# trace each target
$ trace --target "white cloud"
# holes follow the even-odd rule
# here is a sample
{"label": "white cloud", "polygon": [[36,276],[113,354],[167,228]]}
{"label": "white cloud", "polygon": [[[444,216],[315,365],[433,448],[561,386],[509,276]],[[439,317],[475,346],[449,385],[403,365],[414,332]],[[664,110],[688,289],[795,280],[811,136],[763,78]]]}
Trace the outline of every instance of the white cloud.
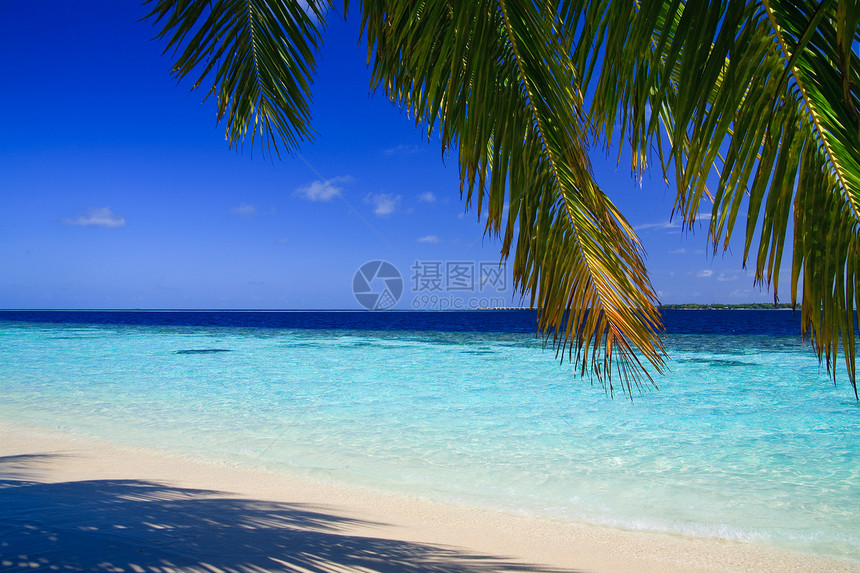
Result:
{"label": "white cloud", "polygon": [[426,192],[419,195],[418,198],[419,201],[429,203],[434,203],[437,199],[434,193],[430,192]]}
{"label": "white cloud", "polygon": [[324,26],[325,22],[324,16],[329,12],[328,7],[319,3],[313,3],[320,12],[324,19],[317,18],[314,7],[313,9],[308,1],[309,0],[299,0],[298,3],[302,10],[319,25]]}
{"label": "white cloud", "polygon": [[[666,221],[662,222],[646,223],[634,226],[634,231],[655,230],[673,230],[682,228],[682,218],[678,217],[675,221]],[[694,221],[706,226],[710,224],[711,214],[706,212],[700,212],[694,215]]]}
{"label": "white cloud", "polygon": [[[752,298],[756,298],[756,292],[751,289],[734,289],[730,294],[731,297],[736,298],[742,298],[747,299]],[[761,293],[758,293],[759,296]]]}
{"label": "white cloud", "polygon": [[707,278],[712,276],[714,272],[715,271],[708,269],[706,269],[699,272],[698,272],[696,276],[700,278]]}
{"label": "white cloud", "polygon": [[244,216],[251,216],[259,214],[257,207],[253,205],[245,203],[241,203],[238,207],[234,207],[230,212]]}
{"label": "white cloud", "polygon": [[396,195],[383,193],[377,194],[368,194],[365,198],[365,202],[374,206],[374,213],[378,216],[386,216],[392,214],[395,210],[400,201],[401,197],[400,195]]}
{"label": "white cloud", "polygon": [[634,231],[639,231],[655,229],[660,230],[677,229],[681,226],[676,222],[666,221],[664,222],[652,223],[648,223],[634,226]]}
{"label": "white cloud", "polygon": [[436,235],[427,235],[417,239],[417,242],[434,244],[440,242],[440,238]]}
{"label": "white cloud", "polygon": [[726,273],[721,273],[717,276],[717,280],[721,282],[725,282],[732,281],[736,280],[739,277],[735,274],[731,275],[727,275]]}
{"label": "white cloud", "polygon": [[415,153],[419,151],[419,147],[416,145],[408,145],[402,144],[395,147],[386,149],[382,153],[386,156],[397,155],[410,155]]}
{"label": "white cloud", "polygon": [[677,248],[679,249],[670,250],[669,249],[668,254],[672,255],[683,254],[687,253],[687,250],[684,248]]}
{"label": "white cloud", "polygon": [[316,180],[311,183],[298,188],[294,194],[311,201],[329,201],[336,196],[340,196],[343,188],[338,184],[348,183],[354,180],[348,175],[336,177],[328,180]]}
{"label": "white cloud", "polygon": [[111,228],[122,227],[126,225],[125,217],[113,213],[108,206],[103,208],[89,208],[86,215],[73,219],[65,219],[63,222],[68,225],[85,226],[98,226]]}

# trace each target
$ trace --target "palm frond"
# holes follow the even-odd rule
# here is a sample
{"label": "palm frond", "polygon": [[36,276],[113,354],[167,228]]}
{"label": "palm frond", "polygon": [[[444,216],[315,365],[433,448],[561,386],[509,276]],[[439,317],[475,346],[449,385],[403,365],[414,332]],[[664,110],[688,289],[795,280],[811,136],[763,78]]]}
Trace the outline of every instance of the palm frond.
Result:
{"label": "palm frond", "polygon": [[[860,305],[857,289],[860,242],[860,62],[860,7],[854,0],[795,1],[679,0],[635,5],[616,2],[566,3],[563,9],[572,19],[583,18],[587,24],[569,32],[578,34],[573,57],[583,69],[597,69],[591,118],[599,135],[610,141],[619,115],[633,153],[635,170],[657,149],[663,172],[673,172],[678,189],[676,208],[687,223],[694,221],[704,200],[713,201],[709,236],[715,249],[727,248],[741,212],[746,211],[744,266],[754,253],[755,281],[772,287],[778,297],[781,265],[793,222],[791,294],[794,305],[802,284],[802,331],[811,336],[817,354],[831,369],[841,340],[849,376],[856,393],[854,308]],[[604,56],[601,64],[595,56],[596,49]]]}
{"label": "palm frond", "polygon": [[529,294],[539,310],[539,328],[554,340],[557,349],[577,364],[581,372],[595,377],[614,393],[613,376],[620,380],[626,393],[649,376],[640,355],[658,370],[662,367],[661,325],[654,294],[642,261],[643,251],[631,227],[594,182],[586,149],[580,95],[576,86],[569,48],[559,30],[557,3],[516,0],[488,0],[467,2],[383,0],[363,2],[362,28],[367,37],[374,84],[413,115],[417,123],[438,131],[443,147],[458,149],[462,184],[467,203],[476,202],[478,210],[488,209],[487,231],[502,236],[504,257],[508,257],[516,239],[513,280],[523,295]]}
{"label": "palm frond", "polygon": [[196,77],[193,89],[207,83],[207,94],[216,97],[218,120],[226,118],[226,139],[232,147],[248,137],[252,146],[256,140],[279,155],[278,143],[282,142],[288,152],[296,149],[300,141],[311,139],[309,100],[316,55],[321,45],[321,28],[324,24],[324,11],[329,3],[323,0],[269,2],[265,0],[147,0],[155,5],[148,17],[162,27],[157,37],[167,39],[165,51],[177,54],[173,72],[179,81],[190,74]]}
{"label": "palm frond", "polygon": [[[655,155],[667,181],[671,173],[678,189],[674,210],[691,226],[705,201],[712,203],[709,237],[715,250],[727,246],[745,211],[744,265],[754,259],[755,281],[779,292],[781,267],[793,228],[790,289],[793,304],[802,291],[803,330],[831,371],[840,343],[856,395],[854,307],[860,306],[860,263],[860,4],[855,0],[666,0],[662,2],[621,2],[617,0],[469,0],[367,0],[362,3],[362,28],[367,37],[374,85],[414,115],[416,123],[438,133],[444,149],[458,150],[463,195],[488,213],[487,232],[501,236],[503,258],[516,246],[514,269],[516,285],[539,309],[539,328],[585,372],[600,378],[612,392],[612,372],[621,377],[626,393],[647,374],[640,356],[659,370],[663,362],[656,300],[642,261],[643,253],[633,230],[593,181],[586,144],[586,125],[595,139],[612,146],[617,131],[632,151],[632,170],[639,175]],[[248,135],[273,147],[283,140],[288,150],[311,136],[307,102],[325,3],[294,0],[150,0],[156,4],[150,16],[163,26],[161,34],[178,54],[175,73],[179,79],[195,71],[198,85],[210,82],[232,146]],[[584,92],[591,102],[587,116],[583,109]]]}

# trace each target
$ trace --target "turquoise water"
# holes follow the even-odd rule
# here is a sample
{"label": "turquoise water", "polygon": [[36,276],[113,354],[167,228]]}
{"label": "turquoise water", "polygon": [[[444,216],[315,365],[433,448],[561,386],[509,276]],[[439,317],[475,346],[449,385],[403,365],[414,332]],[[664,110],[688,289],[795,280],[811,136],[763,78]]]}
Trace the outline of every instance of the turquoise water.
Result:
{"label": "turquoise water", "polygon": [[576,378],[533,338],[520,334],[416,333],[145,326],[84,326],[0,322],[0,420],[55,429],[183,454],[491,509],[613,526],[762,543],[788,549],[860,560],[860,409],[844,376],[835,387],[810,351],[794,336],[668,335],[671,373],[656,379],[661,390],[610,400],[601,389]]}

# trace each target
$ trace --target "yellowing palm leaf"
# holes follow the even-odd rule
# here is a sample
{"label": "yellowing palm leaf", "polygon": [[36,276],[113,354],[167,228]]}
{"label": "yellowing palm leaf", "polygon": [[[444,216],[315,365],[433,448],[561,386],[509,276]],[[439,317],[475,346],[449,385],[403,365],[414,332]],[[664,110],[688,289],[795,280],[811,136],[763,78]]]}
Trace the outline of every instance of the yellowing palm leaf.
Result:
{"label": "yellowing palm leaf", "polygon": [[[778,296],[782,261],[791,223],[794,231],[790,297],[795,305],[802,284],[802,331],[811,335],[815,349],[830,371],[841,339],[847,368],[856,396],[855,339],[855,309],[860,301],[857,285],[860,244],[860,63],[857,50],[860,39],[860,5],[853,1],[796,2],[783,0],[721,1],[644,3],[639,5],[603,1],[587,6],[569,1],[562,10],[567,21],[581,20],[587,23],[568,33],[577,34],[574,58],[580,68],[597,70],[592,117],[598,131],[610,139],[619,114],[634,154],[634,168],[641,167],[652,148],[658,149],[663,172],[674,172],[678,190],[676,209],[691,224],[705,199],[713,202],[709,233],[715,250],[727,247],[741,211],[746,210],[744,265],[755,252],[755,281],[768,283]],[[594,48],[602,49],[602,60],[595,55]]]}
{"label": "yellowing palm leaf", "polygon": [[612,374],[619,374],[627,393],[646,373],[633,349],[634,345],[655,368],[663,365],[659,334],[661,326],[653,292],[641,258],[641,248],[630,226],[593,181],[582,126],[583,116],[568,47],[561,41],[553,11],[523,0],[492,0],[451,3],[445,0],[417,2],[363,2],[363,22],[373,63],[373,82],[413,114],[417,122],[439,130],[443,147],[457,147],[466,202],[476,201],[479,211],[488,206],[487,230],[503,236],[503,257],[507,257],[516,238],[514,281],[538,305],[540,329],[555,336],[558,349],[578,364],[582,373],[596,376],[613,392]]}
{"label": "yellowing palm leaf", "polygon": [[[831,368],[840,340],[855,391],[854,308],[860,300],[856,286],[860,245],[860,58],[860,8],[855,0],[828,0],[818,3],[777,0],[670,0],[665,2],[482,0],[366,0],[361,3],[362,27],[368,41],[374,85],[414,115],[417,124],[437,132],[445,149],[457,149],[464,197],[489,213],[487,231],[502,236],[504,258],[515,245],[514,276],[518,288],[539,309],[539,326],[584,373],[596,376],[613,392],[612,375],[620,376],[625,393],[647,376],[642,357],[658,370],[662,367],[661,325],[639,243],[628,223],[593,181],[586,145],[587,134],[611,146],[617,127],[633,152],[633,169],[641,172],[653,152],[667,177],[672,172],[678,188],[676,211],[691,225],[704,200],[713,201],[710,235],[715,250],[727,245],[742,210],[746,210],[744,263],[755,253],[756,281],[772,284],[776,296],[790,223],[794,230],[791,282],[792,302],[803,288],[803,331],[810,333],[820,358]],[[282,139],[290,150],[310,135],[307,99],[326,3],[297,1],[157,0],[152,16],[162,21],[169,48],[180,50],[176,70],[179,78],[197,70],[200,81],[210,81],[232,145],[248,133],[270,145]],[[589,93],[590,110],[583,109],[584,93]]]}

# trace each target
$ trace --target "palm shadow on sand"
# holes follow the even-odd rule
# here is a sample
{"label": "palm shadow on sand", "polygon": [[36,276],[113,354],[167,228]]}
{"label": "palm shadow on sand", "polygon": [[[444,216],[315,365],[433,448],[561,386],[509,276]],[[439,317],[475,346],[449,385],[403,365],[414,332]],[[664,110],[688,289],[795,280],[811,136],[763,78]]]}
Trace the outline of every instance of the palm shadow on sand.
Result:
{"label": "palm shadow on sand", "polygon": [[331,508],[297,503],[285,503],[230,497],[224,492],[180,488],[150,481],[130,480],[100,480],[47,483],[35,479],[40,465],[51,462],[51,454],[0,457],[0,570],[92,570],[150,572],[180,569],[186,571],[295,571],[329,573],[333,571],[426,572],[461,572],[466,573],[560,571],[442,546],[350,534],[348,528],[364,524],[382,532],[387,525],[365,522],[337,515]]}

